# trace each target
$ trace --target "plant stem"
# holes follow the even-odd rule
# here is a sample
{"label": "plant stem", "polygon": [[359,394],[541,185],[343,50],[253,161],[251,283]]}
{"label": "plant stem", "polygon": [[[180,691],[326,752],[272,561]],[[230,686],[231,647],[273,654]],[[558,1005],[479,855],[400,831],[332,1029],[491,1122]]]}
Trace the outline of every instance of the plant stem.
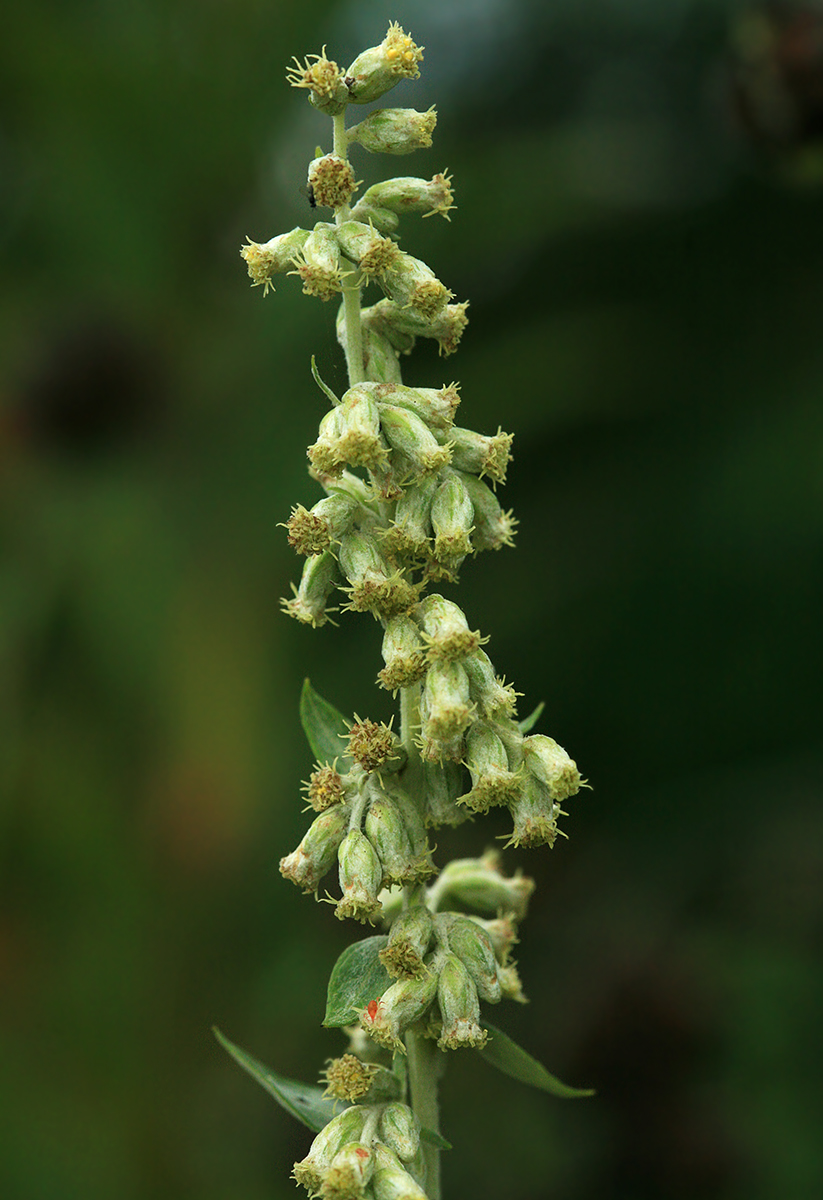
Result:
{"label": "plant stem", "polygon": [[[405,1035],[409,1081],[411,1093],[411,1106],[420,1125],[435,1133],[439,1133],[438,1076],[437,1044],[411,1029]],[[425,1140],[422,1144],[425,1166],[425,1189],[428,1200],[440,1200],[440,1150]]]}
{"label": "plant stem", "polygon": [[[360,275],[355,271],[343,275],[343,288],[345,343],[344,348],[350,386],[365,380],[363,357],[360,293],[361,289],[359,284],[347,284],[345,279],[358,279]],[[333,153],[348,163],[348,145],[345,126],[345,112],[333,117]],[[350,206],[347,204],[336,210],[335,221],[338,226],[349,219],[351,214]]]}

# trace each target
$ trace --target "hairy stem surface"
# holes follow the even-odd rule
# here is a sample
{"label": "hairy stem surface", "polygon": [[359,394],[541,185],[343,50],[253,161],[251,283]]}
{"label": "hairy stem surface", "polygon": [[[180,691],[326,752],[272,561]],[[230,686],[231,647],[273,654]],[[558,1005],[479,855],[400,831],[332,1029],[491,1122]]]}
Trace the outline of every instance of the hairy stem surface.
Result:
{"label": "hairy stem surface", "polygon": [[[348,370],[349,384],[353,385],[365,380],[363,353],[360,297],[362,292],[359,283],[347,283],[346,280],[355,280],[359,278],[358,272],[353,271],[343,277],[343,288],[345,339],[344,349]],[[333,153],[348,162],[348,144],[345,126],[345,112],[333,117]],[[336,210],[335,221],[338,226],[348,220],[351,214],[350,206],[347,204]]]}
{"label": "hairy stem surface", "polygon": [[[411,1094],[411,1106],[421,1126],[439,1134],[438,1074],[438,1050],[437,1043],[410,1029],[405,1036],[409,1079]],[[441,1200],[440,1180],[440,1150],[425,1140],[422,1144],[425,1164],[425,1184],[428,1200]]]}

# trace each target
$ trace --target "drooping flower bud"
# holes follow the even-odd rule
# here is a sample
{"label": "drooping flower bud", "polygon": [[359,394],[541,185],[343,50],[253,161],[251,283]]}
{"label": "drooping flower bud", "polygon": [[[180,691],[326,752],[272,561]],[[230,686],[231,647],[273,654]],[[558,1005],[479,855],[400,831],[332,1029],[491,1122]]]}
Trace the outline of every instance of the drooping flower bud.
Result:
{"label": "drooping flower bud", "polygon": [[380,861],[383,873],[383,886],[406,884],[416,878],[411,843],[398,808],[386,794],[375,791],[364,821],[364,830]]}
{"label": "drooping flower bud", "polygon": [[287,233],[276,236],[266,243],[260,245],[250,240],[242,247],[240,252],[247,264],[249,275],[253,282],[253,286],[264,286],[264,297],[270,288],[274,290],[272,278],[275,274],[291,272],[295,256],[301,252],[310,235],[310,231],[297,227]]}
{"label": "drooping flower bud", "polygon": [[315,819],[296,850],[280,861],[280,873],[308,893],[315,892],[320,882],[333,865],[338,855],[338,850],[345,836],[348,822],[348,806],[337,805],[324,812]]}
{"label": "drooping flower bud", "polygon": [[507,965],[512,949],[518,942],[516,924],[510,915],[492,919],[486,919],[472,915],[468,918],[479,926],[487,935],[493,947],[497,959],[502,968]]}
{"label": "drooping flower bud", "polygon": [[367,390],[354,386],[346,392],[339,408],[334,410],[340,414],[340,433],[335,452],[340,462],[353,466],[375,467],[385,460],[388,452],[380,434],[380,422],[377,404]]}
{"label": "drooping flower bud", "polygon": [[437,973],[429,971],[420,978],[398,981],[389,987],[379,999],[372,1000],[360,1014],[360,1022],[365,1031],[377,1042],[389,1049],[404,1051],[401,1034],[424,1015],[434,1000],[437,993]]}
{"label": "drooping flower bud", "polygon": [[485,483],[476,476],[466,472],[458,472],[471,500],[474,512],[474,525],[471,535],[472,548],[477,552],[514,546],[514,533],[517,522],[511,511],[504,511],[493,492]]}
{"label": "drooping flower bud", "polygon": [[324,624],[328,619],[329,610],[326,606],[328,599],[335,587],[339,578],[336,560],[330,550],[308,558],[304,564],[299,587],[292,586],[295,596],[288,599],[284,598],[281,603],[284,612],[303,623],[318,627]]}
{"label": "drooping flower bud", "polygon": [[513,819],[514,829],[507,845],[533,847],[544,845],[553,846],[558,835],[565,836],[557,827],[557,819],[561,812],[560,805],[552,797],[547,787],[533,775],[527,773],[523,780],[523,785],[518,795],[511,800],[508,806]]}
{"label": "drooping flower bud", "polygon": [[392,978],[401,979],[420,978],[427,970],[423,960],[429,948],[433,931],[433,917],[424,905],[417,904],[401,913],[392,924],[387,945],[379,954],[379,958]]}
{"label": "drooping flower bud", "polygon": [[400,224],[399,217],[395,213],[372,202],[364,197],[352,208],[352,215],[353,219],[373,226],[376,231],[384,235],[389,235],[395,233]]}
{"label": "drooping flower bud", "polygon": [[419,65],[423,58],[423,48],[416,45],[413,40],[396,22],[392,22],[382,43],[363,51],[349,67],[344,76],[351,102],[359,104],[369,103],[379,98],[404,78],[419,78]]}
{"label": "drooping flower bud", "polygon": [[417,1119],[409,1106],[399,1101],[395,1101],[386,1105],[380,1116],[378,1128],[378,1139],[403,1161],[408,1162],[414,1158],[420,1148],[420,1131]]}
{"label": "drooping flower bud", "polygon": [[360,506],[358,501],[344,491],[336,489],[308,510],[301,505],[295,506],[286,527],[288,531],[288,540],[298,553],[309,556],[318,554],[328,549],[349,529]]}
{"label": "drooping flower bud", "polygon": [[409,461],[417,475],[433,473],[449,463],[451,456],[448,446],[439,444],[429,427],[411,409],[382,403],[377,405],[383,434],[393,449],[400,452]]}
{"label": "drooping flower bud", "polygon": [[488,436],[455,426],[449,432],[448,436],[453,445],[452,463],[455,468],[478,476],[488,475],[495,483],[505,483],[507,466],[511,459],[511,447],[513,435],[504,433],[500,429],[495,436]]}
{"label": "drooping flower bud", "polygon": [[339,245],[345,256],[359,266],[366,277],[370,279],[378,277],[397,261],[402,252],[394,241],[379,234],[372,225],[354,220],[349,220],[337,226],[337,236]]}
{"label": "drooping flower bud", "polygon": [[531,735],[524,739],[522,747],[528,771],[545,786],[552,797],[561,802],[578,792],[583,782],[576,764],[561,746],[551,738],[544,735]]}
{"label": "drooping flower bud", "polygon": [[293,270],[289,273],[298,274],[302,281],[304,294],[315,296],[325,302],[341,291],[342,286],[340,249],[335,234],[334,227],[320,222],[309,235],[300,252],[296,253],[292,261]]}
{"label": "drooping flower bud", "polygon": [[381,276],[378,281],[386,294],[394,303],[404,309],[409,308],[427,322],[432,321],[447,305],[453,295],[424,262],[403,252]]}
{"label": "drooping flower bud", "polygon": [[390,769],[399,769],[406,756],[399,739],[389,726],[382,723],[357,718],[348,731],[348,754],[368,773],[383,767]]}
{"label": "drooping flower bud", "polygon": [[380,382],[364,385],[370,388],[379,405],[386,404],[409,409],[431,429],[436,428],[445,432],[451,427],[460,400],[458,383],[452,383],[440,389],[426,388],[413,388],[400,385],[387,385]]}
{"label": "drooping flower bud", "polygon": [[351,1142],[341,1147],[324,1173],[320,1190],[321,1200],[360,1200],[372,1176],[375,1164],[373,1152],[370,1146],[360,1142]]}
{"label": "drooping flower bud", "polygon": [[342,802],[346,796],[346,787],[343,779],[334,766],[327,763],[317,768],[311,775],[308,783],[304,785],[310,805],[316,812],[322,812]]}
{"label": "drooping flower bud", "polygon": [[390,619],[386,624],[382,647],[383,658],[386,665],[378,674],[378,679],[382,686],[392,692],[410,686],[422,677],[426,669],[425,655],[417,626],[410,617],[400,615]]}
{"label": "drooping flower bud", "polygon": [[468,322],[466,314],[468,303],[447,304],[436,313],[434,317],[428,318],[414,308],[395,305],[391,300],[382,300],[370,308],[371,320],[381,328],[402,353],[413,348],[415,337],[425,337],[437,340],[440,354],[446,356],[455,352]]}
{"label": "drooping flower bud", "polygon": [[[373,211],[386,211],[399,217],[408,213],[422,213],[424,217],[438,213],[449,219],[448,213],[454,207],[450,176],[436,173],[430,181],[415,177],[399,177],[380,182],[368,188],[353,212],[357,220],[367,220],[366,209]],[[384,232],[394,232],[394,229],[383,229]]]}
{"label": "drooping flower bud", "polygon": [[484,640],[478,631],[470,632],[465,615],[457,604],[438,594],[431,594],[422,599],[414,613],[422,630],[429,663],[440,662],[460,662],[477,649]]}
{"label": "drooping flower bud", "polygon": [[505,877],[500,870],[500,854],[495,851],[488,851],[482,857],[454,860],[447,865],[429,890],[429,901],[431,906],[438,908],[447,900],[484,912],[498,915],[510,914],[518,921],[525,916],[529,898],[535,887],[534,881],[517,872],[514,877]]}
{"label": "drooping flower bud", "polygon": [[464,822],[468,817],[467,811],[455,803],[463,790],[462,781],[462,772],[457,763],[446,761],[442,763],[423,762],[427,810],[426,819],[428,824],[434,826],[446,825],[455,826]]}
{"label": "drooping flower bud", "polygon": [[430,665],[425,680],[421,711],[423,717],[421,753],[429,761],[439,761],[442,757],[462,758],[462,735],[473,719],[473,708],[470,702],[468,678],[462,666],[454,662],[436,662]]}
{"label": "drooping flower bud", "polygon": [[495,953],[491,940],[486,932],[475,922],[468,917],[452,915],[447,932],[448,945],[451,950],[463,963],[476,986],[479,998],[487,1003],[498,1003],[501,997],[501,987]]}
{"label": "drooping flower bud", "polygon": [[349,141],[361,145],[366,151],[402,155],[432,146],[432,135],[438,117],[433,107],[426,112],[403,108],[375,110],[359,124],[349,128],[347,132]]}
{"label": "drooping flower bud", "polygon": [[320,421],[317,440],[307,448],[307,454],[314,472],[321,477],[340,477],[343,469],[338,450],[341,433],[341,416],[339,407],[335,407],[327,412]]}
{"label": "drooping flower bud", "polygon": [[416,600],[419,589],[404,578],[401,571],[393,571],[374,545],[373,540],[353,531],[341,538],[338,563],[352,586],[346,590],[350,598],[348,607],[356,611],[370,611],[380,618],[388,618],[408,610]]}
{"label": "drooping flower bud", "polygon": [[473,527],[474,510],[469,494],[457,472],[450,472],[439,486],[432,503],[432,523],[435,534],[434,555],[437,562],[450,572],[458,570],[465,558],[473,549],[470,537]]}
{"label": "drooping flower bud", "polygon": [[411,1172],[406,1170],[396,1155],[386,1146],[378,1142],[374,1145],[375,1161],[375,1170],[373,1176],[371,1189],[375,1200],[427,1200],[425,1193]]}
{"label": "drooping flower bud", "polygon": [[472,790],[460,798],[458,802],[475,812],[486,813],[490,807],[509,804],[515,801],[522,788],[521,775],[510,771],[506,751],[502,741],[488,724],[478,721],[470,729],[466,738],[466,761],[472,780]]}
{"label": "drooping flower bud", "polygon": [[519,1003],[528,1003],[528,999],[523,991],[522,984],[518,971],[514,963],[499,967],[499,973],[503,998],[514,1000]]}
{"label": "drooping flower bud", "polygon": [[317,206],[338,209],[348,203],[357,186],[351,165],[344,159],[333,153],[312,160],[308,169],[308,185]]}
{"label": "drooping flower bud", "polygon": [[425,559],[432,530],[430,519],[431,503],[438,482],[433,475],[423,475],[404,488],[396,503],[394,517],[383,538],[383,547],[391,557],[403,562],[415,562]]}
{"label": "drooping flower bud", "polygon": [[469,678],[471,699],[477,704],[480,711],[490,720],[503,720],[513,717],[516,710],[516,701],[517,695],[511,685],[507,685],[496,676],[494,667],[486,652],[479,648],[462,662]]}
{"label": "drooping flower bud", "polygon": [[437,1045],[442,1049],[453,1049],[465,1047],[482,1047],[489,1036],[479,1023],[480,1010],[477,989],[465,965],[453,952],[443,955],[438,978],[437,996],[443,1023],[442,1032]]}
{"label": "drooping flower bud", "polygon": [[381,914],[381,904],[377,897],[382,885],[383,871],[379,858],[370,841],[360,829],[354,829],[349,831],[340,844],[338,854],[340,886],[343,894],[335,909],[335,915],[340,919],[352,918],[363,923],[372,922]]}
{"label": "drooping flower bud", "polygon": [[344,82],[344,74],[337,64],[326,58],[325,47],[320,55],[307,56],[302,64],[294,57],[294,65],[287,69],[287,80],[292,87],[309,89],[309,102],[318,110],[330,116],[339,115],[345,108],[349,99],[349,94]]}
{"label": "drooping flower bud", "polygon": [[324,1174],[341,1146],[357,1140],[362,1133],[366,1121],[371,1111],[368,1107],[355,1106],[345,1110],[333,1119],[317,1134],[306,1157],[294,1165],[293,1176],[298,1183],[306,1188],[310,1195],[315,1194],[320,1188]]}

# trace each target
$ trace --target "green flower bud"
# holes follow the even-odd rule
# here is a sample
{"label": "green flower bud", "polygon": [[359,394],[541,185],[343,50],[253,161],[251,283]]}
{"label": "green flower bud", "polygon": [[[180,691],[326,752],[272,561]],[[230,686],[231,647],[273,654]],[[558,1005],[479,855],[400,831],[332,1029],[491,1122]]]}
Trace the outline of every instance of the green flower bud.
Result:
{"label": "green flower bud", "polygon": [[442,1050],[466,1047],[482,1047],[489,1036],[479,1025],[479,1001],[476,987],[466,967],[454,952],[443,955],[438,978],[437,997],[443,1023],[442,1032],[437,1044]]}
{"label": "green flower bud", "polygon": [[528,771],[546,787],[552,798],[561,802],[578,792],[583,782],[576,764],[562,747],[551,738],[544,735],[532,735],[524,739],[522,747]]}
{"label": "green flower bud", "polygon": [[486,932],[475,922],[468,917],[453,916],[447,930],[448,944],[451,950],[461,961],[466,968],[476,987],[479,998],[487,1003],[498,1003],[501,998],[501,987],[495,953],[491,940]]}
{"label": "green flower bud", "polygon": [[352,167],[347,161],[335,154],[329,154],[312,160],[308,169],[308,186],[317,206],[338,209],[348,203],[357,186]]}
{"label": "green flower bud", "polygon": [[502,741],[485,722],[476,722],[468,732],[466,740],[466,761],[472,780],[472,790],[460,798],[459,802],[475,812],[484,813],[492,806],[505,805],[514,802],[521,791],[522,781],[520,775],[509,770],[506,751]]}
{"label": "green flower bud", "polygon": [[437,479],[432,475],[424,475],[405,488],[397,500],[394,517],[384,537],[384,549],[395,559],[413,561],[425,558],[431,533],[430,515],[432,498],[437,487]]}
{"label": "green flower bud", "polygon": [[470,536],[473,526],[474,509],[468,493],[461,479],[455,472],[450,472],[438,488],[432,503],[432,523],[435,534],[434,555],[438,562],[456,571],[472,548]]}
{"label": "green flower bud", "polygon": [[391,927],[387,946],[380,952],[379,957],[389,974],[396,979],[421,978],[427,971],[423,960],[429,948],[433,932],[433,918],[426,906],[417,904],[406,910],[397,917]]}
{"label": "green flower bud", "polygon": [[[361,310],[361,321],[364,330],[374,330],[386,338],[398,354],[409,354],[414,347],[417,332],[405,330],[412,310],[405,310],[389,300],[382,300]],[[399,376],[397,382],[401,382]]]}
{"label": "green flower bud", "polygon": [[402,353],[413,349],[415,337],[426,337],[437,340],[440,354],[446,356],[455,352],[468,322],[466,314],[468,303],[447,304],[430,319],[412,307],[395,305],[389,300],[380,301],[370,309],[371,319]]}
{"label": "green flower bud", "polygon": [[407,1162],[414,1158],[420,1147],[420,1133],[418,1121],[413,1112],[407,1105],[399,1101],[395,1101],[386,1105],[380,1116],[378,1128],[378,1136],[381,1142],[389,1148],[400,1159]]}
{"label": "green flower bud", "polygon": [[379,278],[378,282],[390,300],[404,309],[408,308],[428,322],[432,321],[454,296],[423,261],[401,252],[399,256]]}
{"label": "green flower bud", "polygon": [[323,812],[346,799],[346,783],[333,765],[326,764],[319,767],[312,773],[308,782],[304,785],[310,805],[316,812]]}
{"label": "green flower bud", "polygon": [[447,900],[461,905],[497,915],[510,914],[518,921],[525,916],[529,898],[535,887],[533,880],[526,878],[519,872],[513,877],[504,877],[500,869],[500,854],[495,851],[489,851],[480,858],[456,860],[449,863],[429,890],[429,905],[437,910]]}
{"label": "green flower bud", "polygon": [[401,1034],[424,1015],[434,1000],[437,993],[437,974],[430,971],[419,979],[401,980],[391,985],[379,999],[372,1000],[360,1014],[360,1022],[365,1031],[376,1041],[388,1049],[404,1051]]}
{"label": "green flower bud", "polygon": [[434,869],[431,862],[431,854],[424,816],[420,803],[406,791],[399,777],[389,776],[383,780],[382,790],[388,794],[400,812],[412,847],[415,877],[422,879],[432,874]]}
{"label": "green flower bud", "polygon": [[382,403],[376,406],[379,410],[380,423],[384,436],[394,450],[398,451],[408,459],[417,475],[434,473],[449,463],[451,455],[448,447],[439,444],[429,427],[413,412],[406,408]]}
{"label": "green flower bud", "polygon": [[387,450],[380,436],[380,422],[377,404],[367,391],[356,386],[347,390],[337,411],[340,415],[340,437],[335,451],[339,462],[354,466],[375,467],[387,458]]}
{"label": "green flower bud", "polygon": [[466,488],[474,510],[474,526],[471,536],[472,547],[477,552],[514,546],[514,532],[517,522],[511,511],[504,511],[490,488],[476,476],[465,472],[457,472]]}
{"label": "green flower bud", "polygon": [[362,1133],[367,1118],[371,1111],[368,1107],[356,1106],[347,1109],[334,1118],[317,1134],[306,1157],[294,1165],[293,1176],[298,1183],[306,1188],[310,1194],[316,1193],[320,1187],[325,1173],[341,1146],[357,1140]]}
{"label": "green flower bud", "polygon": [[460,662],[479,647],[483,640],[479,632],[470,632],[465,615],[458,605],[438,594],[431,594],[422,600],[415,612],[415,616],[421,626],[429,663],[440,662]]}
{"label": "green flower bud", "polygon": [[360,1200],[372,1176],[375,1164],[372,1149],[363,1142],[353,1142],[347,1144],[340,1149],[324,1173],[320,1190],[321,1200]]}
{"label": "green flower bud", "polygon": [[503,433],[501,429],[492,438],[472,431],[454,426],[449,432],[448,437],[453,444],[452,462],[455,469],[479,476],[487,475],[496,483],[505,483],[507,465],[511,460],[510,450],[513,439],[513,435]]}
{"label": "green flower bud", "polygon": [[322,1076],[327,1085],[324,1093],[325,1097],[347,1101],[351,1103],[361,1100],[371,1091],[376,1077],[382,1069],[376,1064],[362,1062],[358,1057],[351,1053],[347,1053],[330,1061]]}
{"label": "green flower bud", "polygon": [[340,248],[347,258],[358,264],[365,276],[370,279],[381,276],[399,258],[402,253],[394,241],[377,233],[373,226],[354,220],[349,220],[337,226],[337,236]]}
{"label": "green flower bud", "polygon": [[467,811],[457,805],[456,801],[462,791],[462,773],[460,767],[454,762],[447,761],[440,764],[429,762],[423,763],[427,809],[427,824],[434,826],[446,825],[455,826],[461,824],[468,818]]}
{"label": "green flower bud", "polygon": [[270,288],[274,290],[272,282],[273,275],[292,271],[294,257],[299,254],[310,236],[310,232],[299,227],[295,227],[290,232],[276,236],[266,243],[258,244],[249,239],[240,252],[247,264],[249,275],[253,282],[253,286],[264,286],[264,297]]}
{"label": "green flower bud", "polygon": [[493,919],[486,919],[472,915],[468,918],[479,926],[487,935],[493,947],[497,960],[504,968],[507,964],[510,954],[513,948],[518,942],[516,926],[510,915]]}
{"label": "green flower bud", "polygon": [[315,108],[329,116],[337,115],[344,110],[348,102],[349,94],[344,82],[344,74],[337,64],[327,59],[325,49],[320,55],[312,55],[306,58],[303,64],[294,56],[294,65],[287,69],[286,79],[292,87],[309,89],[309,101]]}
{"label": "green flower bud", "polygon": [[426,668],[425,655],[417,626],[410,617],[400,615],[390,619],[386,624],[382,647],[382,654],[386,666],[377,674],[381,686],[395,693],[399,688],[409,687],[423,676]]}
{"label": "green flower bud", "polygon": [[519,1003],[528,1003],[528,999],[524,994],[519,974],[515,966],[511,964],[499,968],[499,974],[502,994],[504,998],[513,1000]]}
{"label": "green flower bud", "polygon": [[340,266],[340,249],[332,226],[320,223],[316,226],[304,243],[301,252],[296,253],[292,261],[293,269],[290,273],[299,275],[302,281],[304,294],[315,296],[325,301],[341,291],[342,285]]}
{"label": "green flower bud", "polygon": [[382,865],[369,839],[358,828],[349,831],[340,844],[338,854],[340,886],[343,894],[335,909],[335,915],[340,919],[352,918],[364,923],[374,921],[380,914],[382,910],[378,895],[382,884],[383,874]]}
{"label": "green flower bud", "polygon": [[337,562],[330,551],[308,558],[304,564],[299,588],[292,587],[295,594],[293,598],[281,600],[281,605],[285,613],[306,624],[318,627],[326,623],[329,611],[326,606],[327,600],[337,584],[338,576]]}
{"label": "green flower bud", "polygon": [[388,618],[406,611],[415,603],[419,589],[404,578],[401,570],[393,572],[370,538],[358,532],[350,532],[341,538],[339,553],[339,565],[351,584],[350,589],[344,589],[350,597],[348,608],[357,611],[370,611],[377,617]]}
{"label": "green flower bud", "polygon": [[407,755],[395,733],[386,724],[357,718],[348,731],[348,754],[367,772],[375,771],[382,767],[389,770],[401,769]]}
{"label": "green flower bud", "polygon": [[336,407],[327,412],[320,421],[317,441],[308,447],[307,453],[313,471],[320,477],[333,477],[342,475],[342,466],[338,450],[342,427],[340,407]]}
{"label": "green flower bud", "polygon": [[[414,177],[400,177],[377,183],[368,189],[352,214],[359,220],[367,220],[366,210],[386,212],[400,216],[410,213],[422,213],[424,217],[438,213],[449,219],[448,213],[454,207],[450,176],[443,174],[435,174],[430,181]],[[394,232],[394,228],[382,232]]]}
{"label": "green flower bud", "polygon": [[441,757],[461,758],[463,750],[462,735],[473,719],[473,708],[470,702],[468,678],[460,663],[436,662],[430,665],[425,681],[421,709],[423,719],[421,753],[429,761],[438,761]]}
{"label": "green flower bud", "polygon": [[347,131],[349,142],[361,145],[366,151],[399,155],[404,155],[417,150],[432,147],[432,135],[438,117],[433,107],[424,113],[411,109],[377,109],[357,125],[353,126]]}
{"label": "green flower bud", "polygon": [[375,1147],[376,1165],[372,1180],[372,1191],[374,1200],[427,1200],[425,1193],[412,1174],[405,1169],[397,1157],[387,1146],[376,1142]]}
{"label": "green flower bud", "polygon": [[395,233],[399,225],[399,218],[394,212],[373,203],[364,196],[352,209],[352,218],[358,221],[373,226],[380,234],[389,235]]}
{"label": "green flower bud", "polygon": [[362,385],[369,388],[379,405],[386,404],[409,409],[431,429],[437,428],[445,432],[451,427],[460,399],[458,392],[460,384],[452,383],[440,389],[407,387],[400,385],[388,385],[381,382]]}
{"label": "green flower bud", "polygon": [[360,506],[357,500],[342,490],[335,490],[307,511],[301,504],[294,507],[287,525],[289,543],[300,553],[309,556],[319,554],[328,549],[349,529]]}
{"label": "green flower bud", "polygon": [[557,836],[566,836],[557,828],[557,817],[562,813],[559,804],[553,799],[546,786],[534,776],[527,774],[523,781],[523,785],[518,795],[511,800],[508,805],[513,819],[514,827],[511,837],[507,845],[533,847],[544,845],[553,846]]}
{"label": "green flower bud", "polygon": [[363,338],[364,368],[370,379],[389,384],[399,383],[402,379],[398,352],[387,337],[379,331],[363,327]]}
{"label": "green flower bud", "polygon": [[375,792],[364,822],[364,831],[376,852],[381,863],[383,874],[383,886],[405,884],[416,877],[412,861],[412,848],[401,814],[387,795]]}
{"label": "green flower bud", "polygon": [[348,823],[348,806],[338,805],[323,813],[315,819],[296,850],[282,859],[279,866],[281,874],[308,893],[315,892],[320,882],[333,865],[338,855],[338,850],[345,836]]}
{"label": "green flower bud", "polygon": [[392,22],[382,43],[378,46],[367,49],[356,58],[345,73],[345,82],[348,89],[350,102],[362,104],[376,100],[405,78],[419,78],[419,64],[423,58],[423,52],[396,22]]}
{"label": "green flower bud", "polygon": [[464,659],[463,665],[469,677],[471,698],[477,705],[480,711],[490,720],[503,720],[511,718],[516,710],[516,693],[511,685],[507,685],[497,677],[492,663],[485,651],[478,649]]}

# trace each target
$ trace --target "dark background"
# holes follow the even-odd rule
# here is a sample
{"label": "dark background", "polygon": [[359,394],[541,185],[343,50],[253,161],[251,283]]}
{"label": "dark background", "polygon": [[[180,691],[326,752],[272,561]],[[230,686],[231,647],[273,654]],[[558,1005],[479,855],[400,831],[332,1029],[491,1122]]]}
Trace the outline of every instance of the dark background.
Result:
{"label": "dark background", "polygon": [[[472,309],[459,355],[445,363],[425,344],[404,366],[407,383],[462,381],[462,423],[517,434],[506,500],[521,518],[518,548],[466,564],[459,597],[498,666],[575,758],[595,787],[570,803],[569,843],[506,857],[539,880],[518,958],[531,1006],[490,1014],[566,1080],[598,1087],[598,1099],[566,1103],[520,1088],[470,1056],[453,1055],[444,1089],[445,1195],[535,1200],[811,1200],[823,1194],[820,1025],[823,1014],[820,615],[823,592],[823,171],[823,40],[820,5],[739,5],[701,0],[495,0],[302,3],[267,0],[28,0],[4,15],[0,51],[0,537],[0,889],[0,1192],[10,1200],[269,1200],[297,1195],[287,1173],[310,1139],[218,1049],[211,1024],[283,1072],[310,1080],[343,1043],[320,1026],[328,970],[356,930],[281,881],[276,865],[306,827],[297,783],[312,766],[296,717],[303,676],[343,710],[387,718],[391,701],[372,684],[380,665],[378,628],[364,616],[313,632],[279,616],[278,602],[300,570],[277,523],[320,496],[303,458],[324,406],[308,372],[312,352],[331,385],[345,387],[330,306],[302,297],[293,278],[266,299],[249,288],[237,247],[313,220],[301,188],[317,142],[330,149],[328,126],[283,79],[288,57],[327,49],[344,65],[397,19],[427,48],[422,79],[393,93],[398,104],[439,105],[435,148],[406,160],[356,159],[366,184],[391,174],[453,172],[459,208],[452,221],[407,222],[402,237]],[[492,820],[440,837],[439,858],[481,851],[504,826]]]}

